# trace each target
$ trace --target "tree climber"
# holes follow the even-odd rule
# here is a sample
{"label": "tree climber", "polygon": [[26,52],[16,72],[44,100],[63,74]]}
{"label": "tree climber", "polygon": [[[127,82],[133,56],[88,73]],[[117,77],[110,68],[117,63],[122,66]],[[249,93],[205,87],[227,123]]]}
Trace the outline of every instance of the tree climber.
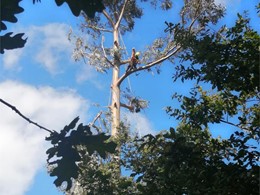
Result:
{"label": "tree climber", "polygon": [[136,69],[138,67],[136,67],[139,62],[139,57],[140,53],[135,51],[134,47],[132,50],[132,53],[129,65],[128,66],[126,71],[128,71]]}

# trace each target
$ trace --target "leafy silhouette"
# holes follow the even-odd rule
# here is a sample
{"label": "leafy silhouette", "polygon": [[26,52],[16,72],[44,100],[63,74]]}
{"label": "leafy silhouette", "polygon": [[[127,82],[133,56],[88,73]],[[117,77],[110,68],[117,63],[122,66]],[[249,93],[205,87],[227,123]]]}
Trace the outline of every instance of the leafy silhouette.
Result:
{"label": "leafy silhouette", "polygon": [[8,50],[17,48],[21,48],[24,47],[25,44],[27,40],[27,38],[25,39],[21,38],[24,36],[24,33],[19,33],[11,37],[11,36],[13,33],[14,32],[9,32],[2,36],[0,36],[0,53],[2,54],[4,53],[4,49]]}
{"label": "leafy silhouette", "polygon": [[93,135],[91,131],[89,126],[84,126],[82,123],[78,125],[76,130],[72,130],[76,127],[77,122],[79,121],[79,117],[77,117],[68,125],[64,127],[65,128],[59,132],[61,133],[55,132],[51,133],[49,137],[46,138],[47,141],[50,141],[53,146],[46,151],[48,155],[47,161],[51,168],[50,172],[50,176],[58,176],[54,183],[58,188],[65,182],[67,183],[66,190],[69,190],[72,186],[72,178],[77,179],[79,174],[78,162],[83,161],[81,153],[78,151],[78,147],[82,146],[86,147],[88,154],[91,155],[96,152],[103,158],[107,157],[107,153],[114,153],[116,146],[115,142],[109,142],[108,139],[111,138],[103,133],[97,135]]}
{"label": "leafy silhouette", "polygon": [[[18,5],[21,0],[1,0],[1,7],[0,5],[1,11],[1,16],[0,27],[0,31],[5,30],[7,30],[7,27],[4,21],[7,22],[16,23],[18,20],[15,15],[16,14],[18,14],[24,11],[24,9]],[[24,47],[25,43],[26,43],[26,39],[22,39],[22,36],[25,34],[21,33],[17,34],[11,37],[12,32],[10,32],[3,35],[1,35],[0,38],[0,53],[2,54],[4,53],[4,49],[12,49]]]}
{"label": "leafy silhouette", "polygon": [[74,16],[79,16],[81,11],[85,12],[88,17],[93,18],[94,18],[96,12],[102,12],[105,8],[102,2],[102,0],[76,0],[78,1],[72,0],[55,0],[56,4],[59,6],[60,6],[65,2],[67,3],[72,12]]}
{"label": "leafy silhouette", "polygon": [[18,14],[24,11],[24,9],[18,5],[21,0],[1,0],[1,23],[0,30],[6,30],[7,28],[3,21],[11,22],[12,23],[16,23],[18,21],[16,17],[15,18],[15,14]]}

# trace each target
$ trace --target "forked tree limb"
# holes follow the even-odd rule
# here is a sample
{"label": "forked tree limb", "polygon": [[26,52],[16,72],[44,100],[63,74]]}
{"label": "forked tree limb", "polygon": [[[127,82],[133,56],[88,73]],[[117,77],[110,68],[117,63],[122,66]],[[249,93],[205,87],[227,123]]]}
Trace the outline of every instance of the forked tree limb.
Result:
{"label": "forked tree limb", "polygon": [[136,69],[125,72],[119,79],[118,78],[117,85],[120,86],[120,85],[124,80],[126,78],[130,75],[134,73],[135,72],[137,72],[143,70],[148,69],[152,67],[161,63],[169,58],[174,55],[181,50],[182,47],[180,46],[178,46],[174,51],[165,56],[163,56],[160,58],[143,66]]}
{"label": "forked tree limb", "polygon": [[132,105],[128,105],[120,102],[120,106],[121,106],[127,109],[132,112],[133,112],[134,108]]}
{"label": "forked tree limb", "polygon": [[16,107],[12,105],[0,98],[0,102],[2,103],[13,110],[15,112],[21,117],[27,121],[28,122],[36,126],[41,129],[49,132],[50,133],[56,132],[54,131],[44,127],[33,121],[27,117],[22,114]]}
{"label": "forked tree limb", "polygon": [[103,12],[102,12],[106,18],[107,18],[110,23],[113,29],[115,25],[112,19],[109,15],[104,9]]}
{"label": "forked tree limb", "polygon": [[[122,75],[118,80],[117,84],[119,87],[124,80],[126,78],[133,73],[143,70],[148,69],[152,67],[161,63],[169,58],[174,55],[182,49],[182,47],[181,46],[177,46],[175,50],[173,52],[171,48],[170,51],[164,56],[156,60],[145,65],[134,70],[131,70]],[[199,13],[192,21],[190,25],[189,26],[189,32],[191,32],[193,26],[199,17],[200,15]],[[197,7],[196,14],[198,10],[198,8]]]}
{"label": "forked tree limb", "polygon": [[123,17],[123,15],[125,11],[126,3],[127,5],[128,0],[125,0],[125,1],[120,14],[118,20],[115,25],[115,29],[118,29],[119,26]]}
{"label": "forked tree limb", "polygon": [[89,125],[91,126],[94,125],[98,118],[100,118],[100,117],[102,113],[102,111],[100,111]]}
{"label": "forked tree limb", "polygon": [[98,133],[102,133],[102,129],[97,127],[95,124],[96,121],[101,117],[102,113],[102,111],[100,111],[96,116],[90,124],[89,122],[89,126],[90,126],[96,129]]}

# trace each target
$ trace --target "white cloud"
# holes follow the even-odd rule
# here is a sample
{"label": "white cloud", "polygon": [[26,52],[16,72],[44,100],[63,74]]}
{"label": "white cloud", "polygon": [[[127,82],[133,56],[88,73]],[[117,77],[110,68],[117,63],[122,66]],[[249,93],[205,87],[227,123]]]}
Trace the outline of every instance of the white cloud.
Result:
{"label": "white cloud", "polygon": [[[1,158],[0,165],[0,194],[17,195],[24,195],[32,183],[37,171],[43,167],[46,159],[46,155],[45,153],[47,146],[44,138],[48,136],[48,132],[46,132],[25,121],[13,111],[9,108],[2,104],[0,104],[0,154]],[[32,120],[50,129],[54,129],[58,130],[62,128],[78,115],[85,116],[84,121],[89,119],[85,114],[89,108],[90,103],[74,93],[73,91],[57,90],[50,87],[41,87],[37,88],[29,85],[12,81],[6,81],[1,83],[0,84],[0,97],[18,108],[21,112]],[[146,117],[140,113],[124,113],[126,120],[131,123],[131,128],[141,136],[148,134],[148,133],[155,134],[155,131],[152,125]]]}
{"label": "white cloud", "polygon": [[14,50],[6,51],[3,57],[3,64],[5,68],[10,69],[14,69],[19,67],[18,62],[22,59],[26,59],[27,63],[33,61],[43,66],[46,70],[52,74],[56,74],[62,72],[64,65],[68,63],[72,62],[71,55],[73,46],[72,45],[67,38],[67,35],[69,30],[69,26],[65,24],[59,23],[52,23],[42,26],[34,26],[34,25],[27,27],[23,27],[18,30],[22,32],[26,32],[26,36],[28,37],[27,42],[24,48]]}
{"label": "white cloud", "polygon": [[19,60],[21,57],[22,53],[22,49],[20,47],[19,49],[11,50],[7,52],[5,52],[3,60],[3,65],[5,69],[17,69],[17,67],[19,71],[19,66],[18,64]]}
{"label": "white cloud", "polygon": [[83,66],[82,70],[78,73],[77,78],[77,82],[81,83],[82,82],[83,82],[87,80],[92,80],[96,77],[95,72],[96,74],[95,69],[95,68],[91,66],[87,65]]}
{"label": "white cloud", "polygon": [[136,133],[140,136],[145,136],[143,135],[151,134],[155,135],[156,133],[152,124],[146,116],[141,113],[135,113],[127,112],[129,113],[124,113],[125,118],[127,122],[131,125],[131,130]]}
{"label": "white cloud", "polygon": [[62,67],[71,59],[72,44],[68,41],[67,35],[69,30],[69,26],[65,24],[59,23],[51,23],[44,26],[34,26],[30,27],[27,33],[28,37],[28,47],[30,47],[33,58],[36,62],[44,66],[46,70],[53,74],[58,73],[62,71]]}
{"label": "white cloud", "polygon": [[[24,120],[9,108],[0,103],[0,153],[1,158],[0,165],[0,194],[17,195],[23,195],[32,183],[34,177],[37,171],[44,166],[46,158],[45,151],[46,151],[47,143],[44,139],[49,134]],[[21,112],[32,120],[50,129],[61,129],[78,115],[84,115],[88,109],[89,101],[84,100],[72,91],[62,91],[47,87],[36,88],[32,86],[16,82],[8,81],[0,83],[0,98],[16,106]]]}
{"label": "white cloud", "polygon": [[240,3],[241,0],[215,0],[215,2],[217,5],[220,4],[223,6],[225,6],[225,7],[229,5],[235,5],[239,3]]}
{"label": "white cloud", "polygon": [[215,2],[217,5],[220,4],[223,6],[226,6],[230,0],[215,0]]}
{"label": "white cloud", "polygon": [[[76,76],[76,80],[78,83],[82,83],[86,81],[88,81],[93,84],[95,84],[93,85],[99,89],[103,89],[104,85],[100,83],[100,81],[98,79],[98,74],[94,67],[87,64],[84,64],[82,65],[80,70]],[[100,74],[102,74],[101,72]]]}
{"label": "white cloud", "polygon": [[67,24],[59,23],[51,23],[41,26],[37,26],[33,25],[28,27],[22,27],[15,30],[21,32],[27,32],[24,38],[28,37],[25,47],[21,49],[9,50],[5,51],[5,55],[2,56],[2,62],[5,69],[18,71],[25,67],[24,64],[29,64],[34,63],[41,66],[52,75],[63,73],[65,69],[69,66],[73,65],[77,65],[79,70],[76,76],[76,82],[81,83],[87,81],[92,82],[98,89],[102,86],[98,80],[96,79],[98,74],[95,69],[89,65],[82,62],[75,62],[72,58],[72,54],[74,46],[68,39],[68,35],[70,28]]}

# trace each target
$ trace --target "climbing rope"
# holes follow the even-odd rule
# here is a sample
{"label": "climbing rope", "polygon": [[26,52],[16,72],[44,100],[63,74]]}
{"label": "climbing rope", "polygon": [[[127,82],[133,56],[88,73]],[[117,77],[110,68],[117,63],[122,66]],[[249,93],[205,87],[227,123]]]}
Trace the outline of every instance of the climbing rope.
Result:
{"label": "climbing rope", "polygon": [[[120,31],[119,29],[119,35],[120,41],[122,44],[123,48],[125,51],[126,56],[128,59],[128,55],[129,56],[124,42]],[[129,77],[131,76],[128,76],[127,79],[130,92],[132,92],[130,78]],[[125,65],[125,72],[127,68],[126,67]]]}

